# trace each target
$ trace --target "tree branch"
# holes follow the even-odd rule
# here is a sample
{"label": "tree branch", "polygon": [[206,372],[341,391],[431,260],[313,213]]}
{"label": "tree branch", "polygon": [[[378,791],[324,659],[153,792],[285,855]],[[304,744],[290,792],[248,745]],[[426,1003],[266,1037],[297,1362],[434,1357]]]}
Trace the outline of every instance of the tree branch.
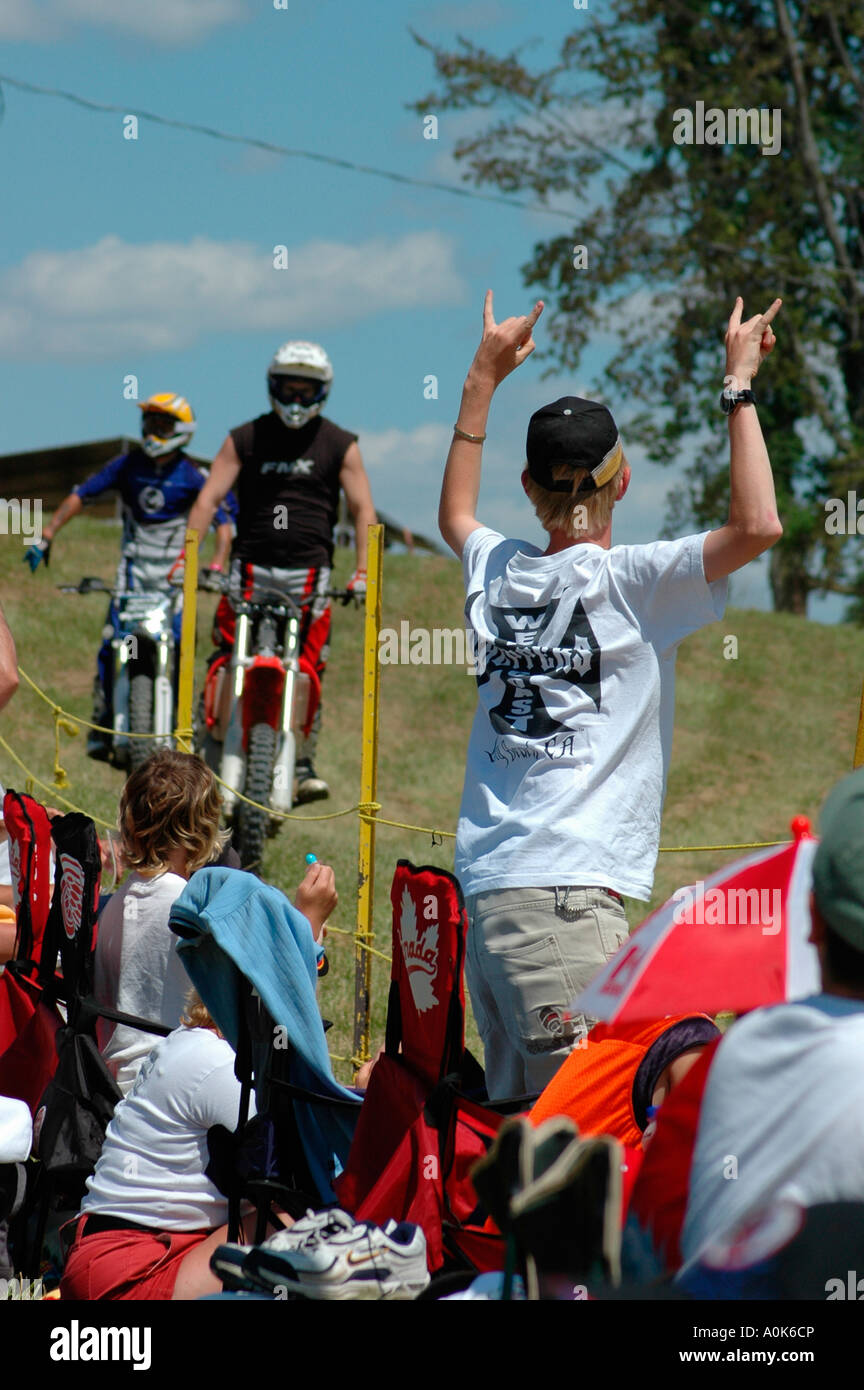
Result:
{"label": "tree branch", "polygon": [[845,596],[862,598],[862,589],[860,585],[856,586],[851,584],[833,580],[815,581],[810,587],[813,591],[838,593]]}
{"label": "tree branch", "polygon": [[827,17],[831,38],[843,66],[859,97],[862,109],[862,119],[864,119],[864,81],[852,63],[838,27],[833,5],[829,4],[824,7],[823,11]]}
{"label": "tree branch", "polygon": [[[811,122],[805,75],[798,49],[796,36],[785,0],[774,0],[780,31],[785,44],[797,99],[801,133],[802,160],[811,179],[826,231],[832,244],[839,265],[849,272],[853,270],[841,231],[835,218],[830,194],[822,172],[820,157]],[[853,274],[850,290],[858,301],[862,298],[861,287]]]}
{"label": "tree branch", "polygon": [[794,326],[794,321],[790,321],[784,330],[789,332],[795,352],[807,381],[808,387],[812,397],[816,413],[829,438],[837,441],[844,450],[851,446],[851,440],[839,422],[819,379],[811,364],[803,343]]}

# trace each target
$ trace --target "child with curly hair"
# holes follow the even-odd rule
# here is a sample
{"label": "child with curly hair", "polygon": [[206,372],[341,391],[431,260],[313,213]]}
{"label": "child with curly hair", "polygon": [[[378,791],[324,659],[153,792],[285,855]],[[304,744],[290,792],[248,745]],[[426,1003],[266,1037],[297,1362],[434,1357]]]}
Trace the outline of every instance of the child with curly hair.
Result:
{"label": "child with curly hair", "polygon": [[[120,841],[122,856],[131,872],[122,888],[111,896],[99,919],[95,963],[95,994],[98,1004],[173,1028],[179,1025],[190,982],[176,952],[177,939],[168,928],[170,910],[192,873],[220,856],[225,836],[220,830],[221,801],[214,777],[200,757],[164,749],[153,754],[126,782],[120,801]],[[156,1041],[156,1035],[102,1019],[99,1025],[99,1043],[104,1059],[124,1096],[130,1090],[140,1067]]]}

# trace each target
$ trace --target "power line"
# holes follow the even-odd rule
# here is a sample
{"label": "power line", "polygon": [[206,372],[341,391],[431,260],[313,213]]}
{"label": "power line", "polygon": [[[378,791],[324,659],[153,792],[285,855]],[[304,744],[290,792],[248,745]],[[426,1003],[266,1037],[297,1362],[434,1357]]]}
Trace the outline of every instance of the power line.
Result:
{"label": "power line", "polygon": [[[405,185],[445,193],[466,199],[499,204],[518,210],[539,213],[567,220],[573,228],[579,215],[564,210],[437,181],[419,178],[313,151],[283,146],[256,138],[238,135],[205,125],[166,117],[149,111],[95,101],[65,90],[37,85],[0,73],[0,82],[27,93],[58,98],[89,111],[130,116],[168,128],[187,131],[224,142],[254,148],[283,157],[300,158]],[[808,277],[785,272],[789,284],[809,285],[815,275],[856,280],[861,272],[823,264],[812,266]],[[733,256],[739,260],[761,263],[762,251],[760,247],[744,247],[718,242],[706,242],[706,246],[720,254]],[[576,134],[575,138],[630,174],[637,172],[612,151],[584,135]],[[666,200],[671,210],[686,217],[689,210],[676,197],[666,194]],[[6,113],[5,95],[0,84],[0,122]]]}
{"label": "power line", "polygon": [[[0,73],[0,82],[35,95],[56,97],[91,111],[129,116],[161,126],[186,131],[229,143],[241,145],[285,157],[299,158],[402,184],[446,193],[468,199],[496,203],[520,210],[540,213],[565,219],[573,225],[575,214],[541,204],[528,202],[436,181],[411,176],[304,149],[287,147],[253,137],[242,136],[200,124],[165,117],[156,113],[130,107],[97,102],[65,90],[40,86]],[[0,120],[5,112],[5,100],[0,87]]]}

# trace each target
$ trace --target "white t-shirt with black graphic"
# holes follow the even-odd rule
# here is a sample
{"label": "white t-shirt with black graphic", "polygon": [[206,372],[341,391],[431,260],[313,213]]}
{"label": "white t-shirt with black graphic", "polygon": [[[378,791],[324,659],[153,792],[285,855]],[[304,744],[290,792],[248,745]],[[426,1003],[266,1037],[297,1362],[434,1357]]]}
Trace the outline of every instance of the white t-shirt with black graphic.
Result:
{"label": "white t-shirt with black graphic", "polygon": [[504,888],[567,885],[602,886],[645,901],[650,897],[659,842],[660,820],[673,732],[675,656],[682,638],[724,615],[727,581],[706,582],[702,557],[705,533],[673,541],[607,549],[584,542],[547,557],[535,546],[481,527],[470,534],[463,552],[469,631],[476,660],[479,700],[471,735],[457,837],[455,869],[466,895]]}

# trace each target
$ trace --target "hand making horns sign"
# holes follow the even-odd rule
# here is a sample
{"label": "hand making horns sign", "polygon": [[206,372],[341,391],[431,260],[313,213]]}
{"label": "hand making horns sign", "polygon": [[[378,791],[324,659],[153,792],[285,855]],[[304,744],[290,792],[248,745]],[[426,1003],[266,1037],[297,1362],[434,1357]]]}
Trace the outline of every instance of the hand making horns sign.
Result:
{"label": "hand making horns sign", "polygon": [[736,300],[729,322],[726,335],[727,374],[735,376],[739,380],[749,380],[756,376],[762,361],[769,355],[776,342],[776,336],[770,326],[783,302],[778,297],[763,314],[757,314],[742,324],[743,299],[739,296]]}
{"label": "hand making horns sign", "polygon": [[534,351],[536,345],[532,336],[533,329],[544,308],[543,301],[538,301],[528,316],[510,317],[496,325],[493,312],[493,295],[491,290],[487,290],[484,303],[482,340],[476,352],[473,367],[474,373],[491,379],[496,386]]}

